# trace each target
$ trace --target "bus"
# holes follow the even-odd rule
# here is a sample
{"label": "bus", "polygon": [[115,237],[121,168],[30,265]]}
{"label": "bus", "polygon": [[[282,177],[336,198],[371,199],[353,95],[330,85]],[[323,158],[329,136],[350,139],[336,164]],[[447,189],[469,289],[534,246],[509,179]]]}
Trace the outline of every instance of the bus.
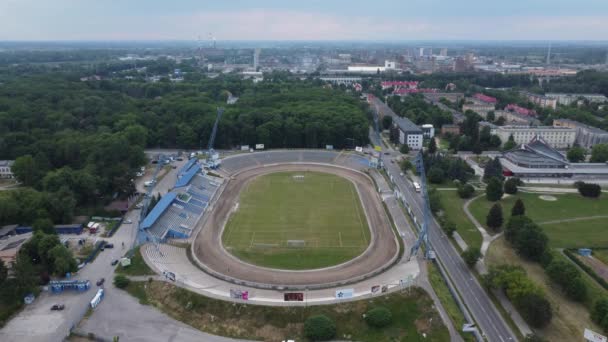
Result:
{"label": "bus", "polygon": [[413,182],[413,186],[415,190],[415,191],[419,193],[421,190],[420,184],[416,182]]}

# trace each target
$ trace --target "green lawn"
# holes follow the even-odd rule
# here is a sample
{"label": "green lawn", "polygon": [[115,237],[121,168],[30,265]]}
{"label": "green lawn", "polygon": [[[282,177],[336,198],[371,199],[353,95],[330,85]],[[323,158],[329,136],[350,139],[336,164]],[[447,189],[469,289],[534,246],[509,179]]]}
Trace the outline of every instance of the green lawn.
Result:
{"label": "green lawn", "polygon": [[[344,340],[378,342],[409,341],[449,341],[449,332],[442,322],[428,294],[419,288],[413,288],[406,292],[398,292],[369,299],[330,305],[289,307],[267,306],[240,304],[209,298],[164,282],[131,282],[126,290],[144,303],[153,305],[172,317],[205,332],[234,338],[270,341],[293,339],[297,341],[307,341],[303,335],[303,322],[312,315],[325,314],[336,323],[336,340]],[[392,312],[392,323],[384,328],[370,328],[361,316],[370,309],[382,305]]]}
{"label": "green lawn", "polygon": [[[539,198],[540,194],[523,193],[505,198],[500,201],[505,219],[508,219],[512,207],[517,198],[521,198],[526,208],[526,215],[543,227],[550,239],[551,247],[590,247],[595,246],[608,247],[608,218],[595,219],[558,223],[543,223],[550,221],[565,219],[603,215],[608,215],[608,198],[604,197],[600,199],[589,199],[576,194],[553,195],[558,201],[546,201]],[[484,196],[471,203],[469,209],[481,224],[485,225],[486,216],[493,203],[486,200]]]}
{"label": "green lawn", "polygon": [[140,247],[137,247],[131,259],[131,265],[123,268],[119,263],[116,268],[116,273],[132,276],[136,276],[155,275],[154,271],[146,264],[140,251]]}
{"label": "green lawn", "polygon": [[438,190],[445,216],[450,220],[455,223],[458,234],[464,239],[468,246],[475,247],[481,247],[482,239],[481,233],[476,228],[470,220],[466,216],[463,210],[463,206],[466,201],[458,196],[457,191],[452,191],[446,190],[444,191]]}
{"label": "green lawn", "polygon": [[[345,262],[362,253],[369,246],[370,234],[365,215],[355,187],[350,181],[332,174],[313,172],[280,172],[261,176],[251,181],[240,196],[238,209],[229,219],[222,237],[223,243],[227,250],[236,256],[248,262],[261,266],[285,269],[309,269],[325,267]],[[290,241],[300,241],[302,245],[294,246]]]}

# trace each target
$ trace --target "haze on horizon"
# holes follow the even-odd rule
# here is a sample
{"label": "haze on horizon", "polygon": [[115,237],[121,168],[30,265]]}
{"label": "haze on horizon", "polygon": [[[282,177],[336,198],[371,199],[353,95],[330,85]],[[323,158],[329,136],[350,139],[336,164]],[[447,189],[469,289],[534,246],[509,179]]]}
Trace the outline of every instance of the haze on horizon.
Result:
{"label": "haze on horizon", "polygon": [[194,40],[200,37],[205,40],[211,34],[219,40],[608,40],[608,0],[512,0],[508,2],[481,0],[379,0],[375,1],[319,0],[298,1],[260,0],[211,1],[179,0],[174,1],[148,0],[121,1],[67,0],[40,1],[34,0],[3,0],[0,4],[0,40]]}

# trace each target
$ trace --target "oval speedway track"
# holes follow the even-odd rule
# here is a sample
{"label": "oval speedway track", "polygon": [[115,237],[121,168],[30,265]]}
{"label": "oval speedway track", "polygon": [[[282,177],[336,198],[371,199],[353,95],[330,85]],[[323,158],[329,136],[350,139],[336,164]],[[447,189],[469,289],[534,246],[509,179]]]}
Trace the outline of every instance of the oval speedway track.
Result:
{"label": "oval speedway track", "polygon": [[[333,165],[302,162],[298,163],[280,162],[276,164],[255,166],[237,171],[225,185],[221,196],[217,199],[193,242],[192,248],[194,259],[205,271],[219,278],[241,284],[260,288],[277,287],[293,288],[300,287],[325,287],[359,281],[387,269],[397,259],[399,251],[398,243],[380,198],[370,178],[363,173],[352,169]],[[280,270],[251,265],[240,260],[233,256],[223,248],[221,238],[224,227],[237,202],[241,191],[247,183],[256,177],[264,174],[287,171],[305,171],[307,170],[335,174],[349,180],[355,184],[367,217],[371,233],[370,246],[359,256],[343,264],[321,269],[300,271]]]}

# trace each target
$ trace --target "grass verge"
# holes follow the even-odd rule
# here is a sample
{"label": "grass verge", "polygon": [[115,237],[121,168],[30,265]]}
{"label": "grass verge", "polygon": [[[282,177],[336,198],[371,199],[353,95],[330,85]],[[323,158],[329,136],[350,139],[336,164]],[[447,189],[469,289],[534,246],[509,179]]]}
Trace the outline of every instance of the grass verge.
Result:
{"label": "grass verge", "polygon": [[131,259],[131,265],[124,267],[119,263],[116,269],[115,273],[131,276],[137,276],[154,275],[156,274],[146,263],[142,255],[140,250],[140,246],[138,246],[135,251]]}
{"label": "grass verge", "polygon": [[476,247],[480,248],[482,243],[482,235],[464,213],[463,206],[466,200],[459,197],[457,191],[444,190],[446,191],[438,191],[443,209],[443,213],[445,217],[456,225],[456,230],[459,234],[462,237],[469,247]]}
{"label": "grass verge", "polygon": [[[331,305],[300,307],[272,307],[229,302],[208,298],[164,282],[132,282],[126,290],[142,302],[153,305],[172,317],[205,332],[235,338],[275,341],[286,339],[305,340],[302,334],[303,323],[310,315],[325,314],[335,322],[337,330],[336,338],[361,341],[449,341],[449,333],[434,309],[430,297],[421,289],[413,288],[407,292],[398,292],[370,299]],[[390,325],[382,329],[372,328],[365,324],[362,315],[369,310],[378,306],[384,306],[392,312],[393,319]]]}

